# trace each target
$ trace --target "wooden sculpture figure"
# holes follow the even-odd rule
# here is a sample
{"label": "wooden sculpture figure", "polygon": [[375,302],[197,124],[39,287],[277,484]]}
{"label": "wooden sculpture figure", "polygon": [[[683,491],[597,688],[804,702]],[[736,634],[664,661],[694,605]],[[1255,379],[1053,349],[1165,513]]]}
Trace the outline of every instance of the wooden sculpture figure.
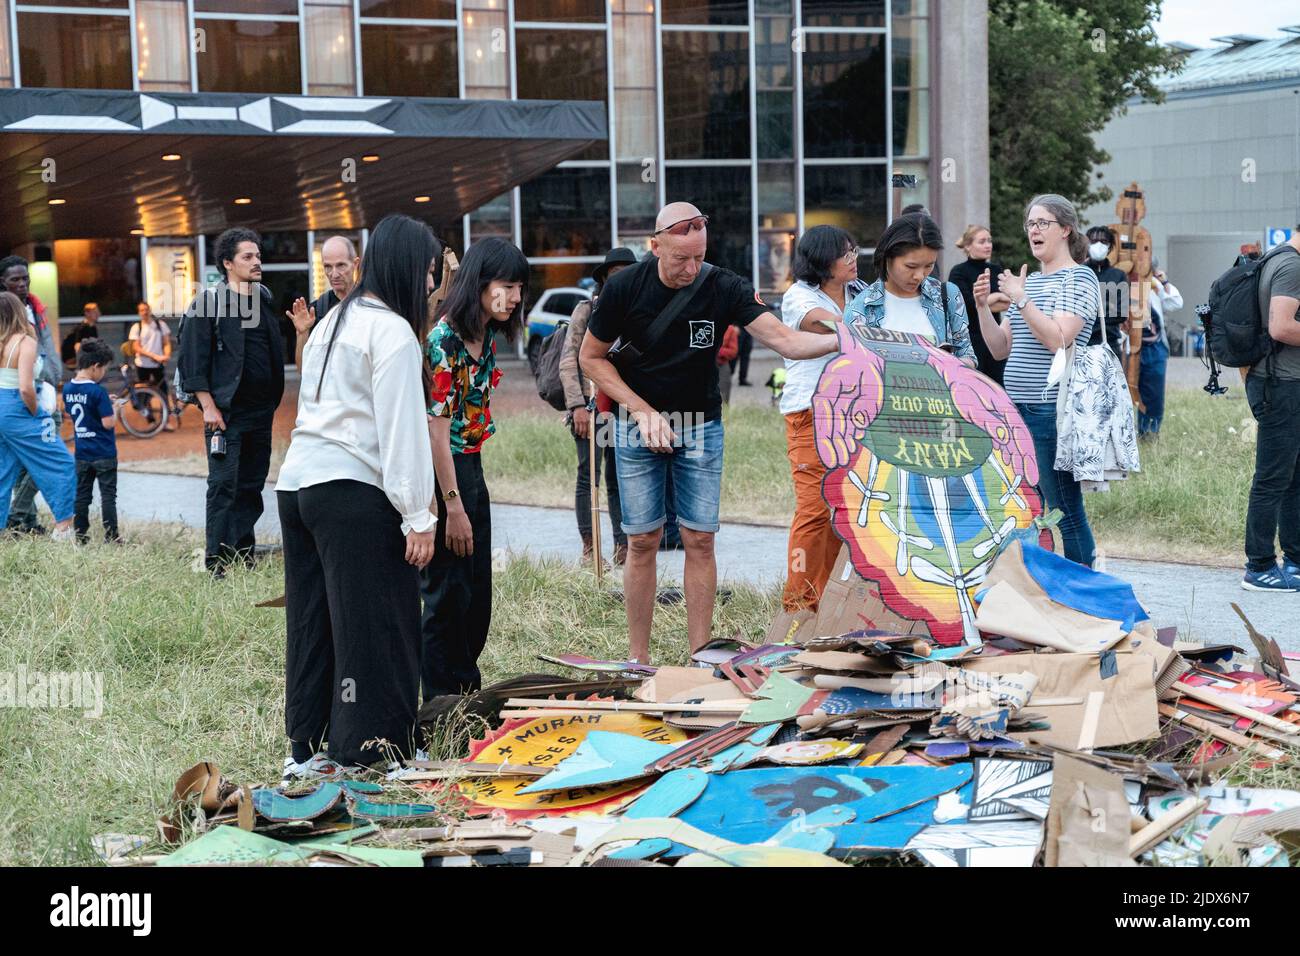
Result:
{"label": "wooden sculpture figure", "polygon": [[1143,330],[1150,320],[1149,295],[1151,290],[1152,264],[1151,236],[1148,230],[1139,224],[1146,212],[1143,192],[1134,181],[1122,193],[1116,205],[1116,211],[1120,221],[1109,227],[1117,238],[1115,267],[1127,274],[1129,281],[1128,312],[1129,357],[1126,374],[1132,400],[1144,412],[1138,388]]}

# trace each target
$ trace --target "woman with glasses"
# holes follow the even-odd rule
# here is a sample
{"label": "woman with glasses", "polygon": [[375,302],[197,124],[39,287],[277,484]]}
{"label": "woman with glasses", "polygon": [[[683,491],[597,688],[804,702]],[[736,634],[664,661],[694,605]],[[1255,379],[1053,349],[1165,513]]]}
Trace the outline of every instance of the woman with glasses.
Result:
{"label": "woman with glasses", "polygon": [[[840,542],[832,527],[830,512],[821,493],[825,469],[816,450],[811,403],[821,374],[831,355],[813,359],[785,359],[786,381],[779,407],[786,420],[787,450],[797,503],[789,534],[787,576],[783,597],[784,610],[816,609],[839,552]],[[833,329],[825,323],[840,323],[847,304],[866,287],[858,278],[857,243],[847,232],[833,225],[820,225],[807,230],[798,242],[792,270],[796,279],[780,300],[782,322],[794,329],[832,335]]]}
{"label": "woman with glasses", "polygon": [[1015,402],[1031,434],[1040,471],[1040,488],[1048,508],[1059,508],[1063,513],[1060,530],[1066,558],[1091,567],[1095,558],[1095,544],[1084,507],[1081,486],[1070,471],[1056,471],[1057,421],[1056,404],[1061,368],[1069,344],[1086,347],[1101,307],[1101,292],[1096,272],[1082,264],[1088,248],[1074,206],[1062,196],[1050,194],[1036,197],[1027,208],[1025,227],[1032,253],[1042,267],[1031,275],[1023,265],[1018,275],[1005,270],[999,277],[999,288],[1013,300],[1000,322],[993,316],[988,303],[991,281],[987,272],[976,281],[974,293],[984,337],[994,357],[1008,359],[1003,380],[1006,393]]}
{"label": "woman with glasses", "polygon": [[969,334],[967,315],[960,292],[954,284],[941,282],[931,275],[943,245],[941,232],[933,219],[921,212],[899,217],[885,229],[877,244],[873,259],[879,278],[853,299],[845,314],[845,320],[872,327],[924,336],[939,347],[952,352],[966,364],[975,368],[976,358]]}

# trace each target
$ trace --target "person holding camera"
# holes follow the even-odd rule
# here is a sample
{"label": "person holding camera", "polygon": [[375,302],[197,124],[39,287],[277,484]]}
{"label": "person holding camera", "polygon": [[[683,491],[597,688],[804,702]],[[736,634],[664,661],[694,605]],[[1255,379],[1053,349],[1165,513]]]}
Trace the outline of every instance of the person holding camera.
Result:
{"label": "person holding camera", "polygon": [[254,526],[264,510],[263,491],[270,465],[273,419],[284,392],[284,342],[272,320],[271,295],[262,284],[260,238],[247,228],[231,228],[222,233],[215,243],[215,256],[224,278],[215,288],[202,290],[187,310],[181,329],[180,377],[182,389],[194,395],[202,409],[208,469],[205,564],[215,578],[221,578],[230,564],[239,559],[251,566],[255,547]]}

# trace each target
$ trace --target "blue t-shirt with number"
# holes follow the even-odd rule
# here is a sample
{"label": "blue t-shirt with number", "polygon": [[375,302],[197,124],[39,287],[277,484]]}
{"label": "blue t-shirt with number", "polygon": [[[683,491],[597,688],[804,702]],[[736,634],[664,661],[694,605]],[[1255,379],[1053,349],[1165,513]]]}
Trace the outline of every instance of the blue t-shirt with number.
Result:
{"label": "blue t-shirt with number", "polygon": [[113,404],[106,390],[97,383],[73,379],[63,385],[63,399],[66,411],[74,423],[75,456],[77,460],[91,461],[117,458],[115,433],[114,429],[103,427],[102,419],[114,415]]}

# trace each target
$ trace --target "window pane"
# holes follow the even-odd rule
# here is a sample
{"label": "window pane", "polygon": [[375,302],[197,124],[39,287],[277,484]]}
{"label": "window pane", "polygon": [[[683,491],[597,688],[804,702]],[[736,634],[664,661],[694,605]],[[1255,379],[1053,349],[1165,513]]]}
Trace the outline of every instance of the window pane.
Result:
{"label": "window pane", "polygon": [[95,301],[103,315],[131,315],[141,298],[140,244],[137,238],[125,239],[96,239],[60,240],[53,243],[53,254],[59,281],[58,312],[65,318],[80,317],[87,302]]}
{"label": "window pane", "polygon": [[894,21],[892,38],[893,82],[896,87],[923,87],[929,85],[928,20],[910,18]]}
{"label": "window pane", "polygon": [[[13,86],[12,60],[9,42],[10,38],[10,31],[6,28],[0,28],[0,88],[9,88]],[[9,23],[8,15],[8,0],[0,0],[0,27]]]}
{"label": "window pane", "polygon": [[478,98],[509,99],[509,60],[507,15],[504,9],[500,11],[483,10],[466,11],[463,26],[463,66],[465,78],[465,97],[471,99]]}
{"label": "window pane", "polygon": [[17,19],[22,85],[30,87],[57,87],[95,89],[132,89],[130,23],[129,17],[32,13],[17,13]]}
{"label": "window pane", "polygon": [[658,192],[652,166],[620,163],[617,168],[618,184],[618,245],[630,245],[635,241],[644,248],[645,242],[654,228],[654,221],[658,208]]}
{"label": "window pane", "polygon": [[18,0],[24,6],[67,7],[82,7],[106,9],[127,9],[129,5],[128,0]]}
{"label": "window pane", "polygon": [[884,27],[884,0],[802,0],[802,22],[804,26],[831,27]]}
{"label": "window pane", "polygon": [[355,95],[356,91],[352,20],[351,9],[347,7],[306,4],[304,8],[305,18],[308,77],[308,93],[314,95]]}
{"label": "window pane", "polygon": [[806,48],[803,59],[804,93],[805,154],[808,158],[842,158],[885,155],[885,109],[884,36],[875,34],[811,34],[805,37]]}
{"label": "window pane", "polygon": [[[309,257],[306,232],[259,232],[260,241],[259,246],[264,264],[306,264]],[[206,261],[210,266],[217,265],[215,246],[217,235],[207,235],[205,239],[205,249]],[[322,242],[335,232],[318,233]]]}
{"label": "window pane", "polygon": [[199,89],[204,92],[301,93],[302,84],[297,23],[199,19],[195,23],[203,33],[199,35],[200,45],[197,55]]}
{"label": "window pane", "polygon": [[894,134],[894,156],[926,156],[929,151],[929,94],[927,90],[895,91],[893,116]]}
{"label": "window pane", "polygon": [[794,120],[793,111],[793,95],[787,91],[762,91],[757,94],[758,128],[758,157],[766,159],[781,159],[792,158],[794,154],[793,131]]}
{"label": "window pane", "polygon": [[666,172],[667,194],[670,200],[690,202],[709,216],[707,261],[731,269],[747,279],[752,277],[752,239],[750,170],[746,167],[699,168],[689,167],[671,167]]}
{"label": "window pane", "polygon": [[512,193],[507,192],[493,199],[481,206],[470,214],[470,242],[489,236],[500,236],[513,242]]}
{"label": "window pane", "polygon": [[795,168],[793,163],[760,162],[759,167],[758,211],[759,215],[759,288],[761,292],[779,294],[787,289],[791,281],[791,266],[797,222],[796,213]]}
{"label": "window pane", "polygon": [[448,27],[363,24],[361,28],[364,93],[368,96],[457,97],[459,88],[456,40],[456,29]]}
{"label": "window pane", "polygon": [[[517,99],[550,99],[599,101],[606,104],[608,92],[604,32],[585,30],[516,30],[517,56]],[[594,144],[575,159],[603,159],[608,157],[608,142]]]}
{"label": "window pane", "polygon": [[929,174],[929,164],[924,161],[918,162],[894,162],[893,169],[895,175],[914,175],[918,184],[913,188],[891,190],[890,208],[899,210],[914,203],[920,203],[928,208],[931,200]]}
{"label": "window pane", "polygon": [[[535,263],[530,266],[529,285],[525,305],[526,310],[531,310],[541,296],[546,290],[564,287],[578,287],[581,279],[588,277],[597,263],[557,263],[553,264]],[[504,343],[498,342],[499,353],[504,347]],[[548,300],[548,312],[551,307]]]}
{"label": "window pane", "polygon": [[666,24],[718,24],[745,25],[748,21],[747,0],[661,0],[662,22]]}
{"label": "window pane", "polygon": [[610,203],[609,172],[605,169],[564,168],[551,171],[521,187],[521,207],[523,250],[527,256],[571,256],[604,255],[610,244]]}
{"label": "window pane", "polygon": [[603,23],[605,19],[605,0],[515,0],[515,21],[582,22],[592,22]]}
{"label": "window pane", "polygon": [[667,159],[691,159],[750,158],[749,70],[746,34],[724,33],[664,32],[664,59],[665,150]]}
{"label": "window pane", "polygon": [[191,88],[189,51],[190,47],[187,10],[184,0],[137,0],[136,7],[139,86],[142,91],[170,91],[189,92]]}
{"label": "window pane", "polygon": [[[455,0],[360,0],[360,12],[362,17],[375,17],[456,20],[456,7]],[[502,8],[506,0],[502,0]]]}
{"label": "window pane", "polygon": [[298,16],[297,0],[194,0],[194,9],[197,15],[206,12],[269,14]]}
{"label": "window pane", "polygon": [[917,16],[929,16],[929,0],[892,0],[892,17]]}
{"label": "window pane", "polygon": [[868,166],[804,166],[805,198],[805,229],[822,224],[831,224],[845,229],[862,248],[872,247],[886,224],[887,200],[886,171],[883,164]]}

